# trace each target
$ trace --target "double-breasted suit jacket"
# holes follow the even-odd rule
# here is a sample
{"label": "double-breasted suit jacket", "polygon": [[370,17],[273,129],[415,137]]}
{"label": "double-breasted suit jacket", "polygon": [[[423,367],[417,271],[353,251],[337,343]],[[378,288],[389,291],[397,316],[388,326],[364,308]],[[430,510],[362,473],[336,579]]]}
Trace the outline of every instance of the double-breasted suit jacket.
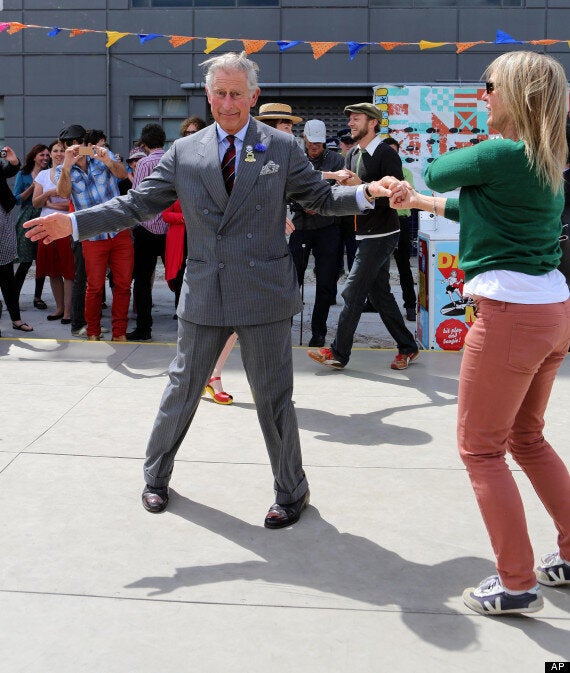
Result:
{"label": "double-breasted suit jacket", "polygon": [[103,206],[75,213],[81,241],[99,231],[119,230],[149,219],[179,198],[187,227],[188,254],[185,278],[178,308],[179,316],[195,324],[223,326],[263,324],[290,317],[302,309],[294,266],[288,250],[284,231],[287,199],[294,199],[308,209],[331,215],[358,212],[353,188],[331,187],[311,165],[293,137],[250,118],[232,193],[227,194],[221,173],[216,125],[211,125],[199,132],[176,141],[151,175],[127,195],[107,202]]}

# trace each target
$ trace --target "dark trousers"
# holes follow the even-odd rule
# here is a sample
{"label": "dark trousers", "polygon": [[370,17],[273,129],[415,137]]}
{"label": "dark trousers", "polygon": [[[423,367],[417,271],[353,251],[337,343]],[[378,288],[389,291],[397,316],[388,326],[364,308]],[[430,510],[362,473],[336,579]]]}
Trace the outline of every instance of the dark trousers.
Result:
{"label": "dark trousers", "polygon": [[416,309],[416,296],[413,277],[410,264],[410,258],[411,244],[410,233],[411,217],[404,217],[400,216],[400,235],[398,245],[394,253],[394,257],[398,269],[404,305],[406,309]]}
{"label": "dark trousers", "polygon": [[137,312],[137,330],[150,333],[153,321],[151,313],[152,305],[152,276],[155,270],[157,258],[160,257],[164,264],[166,234],[155,234],[149,231],[142,226],[138,226],[133,230],[134,242],[134,269],[133,273],[134,283],[134,296]]}
{"label": "dark trousers", "polygon": [[408,354],[416,352],[418,348],[414,337],[406,327],[402,316],[390,287],[390,259],[398,243],[399,231],[387,236],[360,240],[359,245],[353,266],[344,286],[342,294],[344,305],[339,317],[336,337],[331,346],[334,355],[343,364],[348,363],[350,356],[356,329],[363,311],[365,301],[368,295],[392,337],[396,341],[399,353]]}
{"label": "dark trousers", "polygon": [[86,325],[85,312],[85,299],[87,283],[87,279],[81,242],[74,241],[72,245],[74,260],[74,276],[71,299],[71,330],[79,330]]}
{"label": "dark trousers", "polygon": [[291,235],[289,241],[289,248],[296,268],[299,285],[302,285],[309,258],[312,251],[315,261],[315,275],[316,281],[315,302],[311,322],[312,336],[318,339],[326,337],[327,327],[327,320],[330,307],[336,301],[338,269],[338,251],[340,243],[340,231],[337,223],[320,229],[308,230],[295,230]]}
{"label": "dark trousers", "polygon": [[344,255],[346,250],[347,268],[348,273],[352,267],[358,246],[358,242],[355,238],[354,216],[344,216],[339,219],[340,239],[338,265],[338,269],[339,277],[344,271]]}

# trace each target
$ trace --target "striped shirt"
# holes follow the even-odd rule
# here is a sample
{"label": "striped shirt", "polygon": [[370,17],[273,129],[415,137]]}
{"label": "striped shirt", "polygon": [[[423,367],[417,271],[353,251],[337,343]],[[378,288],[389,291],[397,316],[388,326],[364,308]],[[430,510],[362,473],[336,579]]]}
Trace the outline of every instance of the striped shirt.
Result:
{"label": "striped shirt", "polygon": [[[154,148],[147,156],[140,159],[137,164],[133,178],[133,187],[135,190],[141,182],[152,173],[164,154],[164,149],[160,148]],[[147,229],[151,233],[159,235],[166,233],[168,226],[162,218],[160,213],[150,220],[140,223],[140,225]]]}

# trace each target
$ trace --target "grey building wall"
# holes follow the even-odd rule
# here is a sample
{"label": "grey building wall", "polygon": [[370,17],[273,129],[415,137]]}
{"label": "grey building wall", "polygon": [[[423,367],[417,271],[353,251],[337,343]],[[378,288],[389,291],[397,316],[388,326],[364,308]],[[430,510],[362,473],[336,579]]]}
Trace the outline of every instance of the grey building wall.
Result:
{"label": "grey building wall", "polygon": [[[567,39],[570,22],[570,3],[564,0],[523,0],[524,7],[494,8],[480,6],[480,1],[459,0],[460,8],[431,7],[419,9],[369,7],[369,0],[283,0],[277,8],[131,9],[129,0],[4,0],[0,20],[44,26],[250,39],[362,42],[433,40],[455,42],[494,40],[497,27],[521,40],[552,38]],[[51,39],[43,29],[27,29],[13,35],[0,32],[0,54],[2,69],[0,97],[4,99],[4,140],[20,154],[37,142],[50,141],[65,124],[78,122],[87,127],[105,128],[114,150],[126,154],[133,139],[131,104],[133,97],[185,96],[188,114],[208,114],[203,88],[180,88],[203,81],[199,63],[206,59],[203,40],[197,39],[175,49],[163,38],[141,45],[136,37],[126,37],[107,50],[103,34],[88,34],[72,38],[65,32]],[[350,62],[346,46],[338,46],[318,60],[314,59],[309,45],[301,45],[283,53],[272,43],[251,57],[260,64],[262,89],[261,102],[283,100],[314,109],[320,99],[338,98],[341,107],[346,100],[371,100],[371,84],[380,83],[475,82],[496,54],[513,47],[482,45],[457,55],[453,46],[422,51],[412,46],[385,52],[380,46],[365,48]],[[566,42],[547,48],[570,71],[570,51]],[[218,51],[243,48],[240,42],[228,42]]]}

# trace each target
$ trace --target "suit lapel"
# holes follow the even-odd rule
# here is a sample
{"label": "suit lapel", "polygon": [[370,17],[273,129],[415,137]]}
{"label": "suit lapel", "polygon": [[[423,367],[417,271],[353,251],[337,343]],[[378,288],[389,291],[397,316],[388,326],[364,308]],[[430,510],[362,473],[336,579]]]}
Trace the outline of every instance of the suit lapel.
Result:
{"label": "suit lapel", "polygon": [[[222,228],[250,194],[262,168],[265,161],[264,153],[253,151],[254,161],[249,162],[245,161],[247,154],[247,146],[253,148],[260,143],[268,147],[271,137],[262,131],[256,120],[251,118],[240,155],[240,161],[233,189],[228,201],[219,229]],[[221,169],[219,172],[221,177]]]}
{"label": "suit lapel", "polygon": [[221,210],[225,212],[229,198],[223,180],[220,163],[218,145],[218,139],[216,129],[216,125],[214,122],[208,129],[197,151],[197,157],[203,167],[201,175],[205,187]]}

